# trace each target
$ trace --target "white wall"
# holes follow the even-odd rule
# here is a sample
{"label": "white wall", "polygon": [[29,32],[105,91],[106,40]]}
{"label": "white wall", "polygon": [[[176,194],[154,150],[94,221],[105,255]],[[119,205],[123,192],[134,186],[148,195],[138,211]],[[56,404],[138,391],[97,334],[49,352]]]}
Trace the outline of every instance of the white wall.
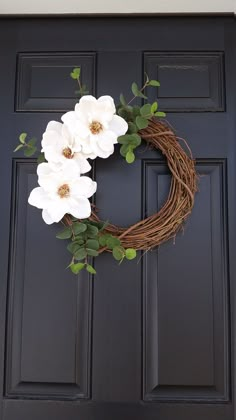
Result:
{"label": "white wall", "polygon": [[236,0],[82,0],[84,1],[76,0],[0,0],[0,14],[72,14],[76,14],[99,13],[103,14],[120,13],[124,14],[125,13],[229,13],[236,12]]}

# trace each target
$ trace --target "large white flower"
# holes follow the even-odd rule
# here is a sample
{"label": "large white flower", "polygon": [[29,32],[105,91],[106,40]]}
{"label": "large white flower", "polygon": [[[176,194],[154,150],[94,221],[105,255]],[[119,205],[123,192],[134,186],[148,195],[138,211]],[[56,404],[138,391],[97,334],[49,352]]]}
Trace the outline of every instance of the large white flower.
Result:
{"label": "large white flower", "polygon": [[42,152],[44,152],[46,160],[50,163],[56,166],[60,166],[68,161],[72,161],[76,162],[79,168],[80,173],[85,173],[90,171],[91,167],[87,160],[80,151],[81,151],[81,145],[73,138],[68,129],[65,125],[59,122],[54,121],[50,121],[47,126],[45,131],[43,135],[42,144]]}
{"label": "large white flower", "polygon": [[121,135],[125,134],[128,128],[127,122],[121,117],[115,114],[116,111],[113,99],[109,96],[102,96],[97,99],[94,96],[86,95],[80,99],[79,103],[75,105],[75,110],[68,112],[62,116],[62,120],[68,127],[76,142],[81,145],[82,151],[85,156],[93,159],[97,157],[106,158],[110,156],[114,151],[114,144],[117,143],[117,138]]}
{"label": "large white flower", "polygon": [[67,162],[62,166],[60,170],[54,171],[52,167],[49,163],[41,163],[37,169],[38,177],[38,182],[40,186],[32,190],[29,197],[28,203],[42,210],[42,217],[47,224],[58,223],[66,213],[68,213],[77,218],[81,219],[89,217],[91,214],[91,206],[88,198],[92,196],[96,191],[98,185],[92,179],[86,176],[79,177],[79,173],[78,166],[73,162]]}

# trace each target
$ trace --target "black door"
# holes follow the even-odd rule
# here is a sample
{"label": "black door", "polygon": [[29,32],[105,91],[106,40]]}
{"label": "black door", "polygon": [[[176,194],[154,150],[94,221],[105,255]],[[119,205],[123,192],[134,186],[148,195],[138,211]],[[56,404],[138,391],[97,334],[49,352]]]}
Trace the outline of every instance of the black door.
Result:
{"label": "black door", "polygon": [[[236,273],[235,261],[236,167],[236,21],[232,18],[100,18],[0,19],[0,128],[1,235],[0,272],[0,370],[1,420],[154,420],[234,420],[234,284]],[[96,264],[97,278],[84,274],[76,278],[65,269],[69,259],[63,243],[54,238],[59,226],[45,226],[39,211],[27,204],[28,193],[36,184],[36,160],[12,153],[20,132],[25,131],[40,138],[49,120],[59,120],[62,113],[73,108],[75,85],[68,75],[74,66],[81,66],[83,80],[94,95],[109,94],[117,100],[120,92],[128,95],[133,81],[141,85],[145,69],[150,77],[160,79],[161,86],[150,99],[158,95],[161,108],[168,113],[168,119],[180,137],[187,139],[195,158],[199,175],[199,188],[194,209],[181,235],[154,251],[143,255],[137,265],[137,260],[119,265],[108,255],[101,255]],[[94,171],[99,187],[96,198],[101,218],[126,226],[157,210],[166,199],[171,181],[164,157],[156,151],[139,152],[136,162],[129,167],[117,152],[107,160],[97,159]]]}

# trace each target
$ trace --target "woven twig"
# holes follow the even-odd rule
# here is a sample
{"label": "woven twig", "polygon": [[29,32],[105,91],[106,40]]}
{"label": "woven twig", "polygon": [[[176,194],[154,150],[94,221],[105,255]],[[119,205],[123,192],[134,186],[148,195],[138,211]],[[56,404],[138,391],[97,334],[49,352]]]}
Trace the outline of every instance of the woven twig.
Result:
{"label": "woven twig", "polygon": [[[133,248],[137,250],[149,250],[156,247],[162,243],[175,236],[192,210],[194,203],[194,197],[197,190],[197,176],[195,168],[195,164],[188,146],[185,141],[190,156],[184,151],[172,129],[163,123],[153,119],[149,123],[148,127],[140,131],[141,138],[151,147],[160,150],[167,160],[167,164],[172,175],[170,190],[167,200],[161,209],[156,213],[151,216],[139,221],[127,228],[119,227],[109,223],[105,231],[119,238],[124,248]],[[100,221],[96,213],[92,212],[91,220]],[[100,251],[106,250],[105,248]]]}

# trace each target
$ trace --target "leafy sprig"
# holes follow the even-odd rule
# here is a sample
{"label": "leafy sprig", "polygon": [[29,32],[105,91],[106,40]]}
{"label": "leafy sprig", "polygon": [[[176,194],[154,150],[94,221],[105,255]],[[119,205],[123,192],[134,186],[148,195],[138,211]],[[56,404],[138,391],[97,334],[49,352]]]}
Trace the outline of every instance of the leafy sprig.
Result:
{"label": "leafy sprig", "polygon": [[70,75],[72,79],[77,81],[79,86],[79,89],[75,90],[75,95],[80,98],[81,97],[89,93],[85,84],[82,84],[81,79],[81,68],[79,67],[75,67],[77,68],[74,68],[70,74]]}
{"label": "leafy sprig", "polygon": [[[19,143],[15,149],[14,148],[14,152],[16,152],[22,149],[23,149],[24,155],[26,157],[31,157],[37,153],[38,152],[37,143],[37,139],[34,137],[33,137],[27,141],[28,134],[24,132],[19,135]],[[39,163],[41,163],[45,161],[44,153],[40,153],[38,156],[37,161]]]}
{"label": "leafy sprig", "polygon": [[100,222],[94,222],[87,219],[82,221],[82,222],[76,219],[69,219],[69,226],[66,226],[62,231],[58,233],[56,237],[63,240],[70,240],[67,246],[67,250],[72,254],[72,258],[68,267],[74,274],[78,274],[81,270],[85,269],[92,274],[96,274],[96,269],[88,262],[91,257],[95,258],[102,252],[107,249],[111,252],[115,260],[119,261],[121,263],[125,258],[132,261],[136,256],[136,252],[133,248],[126,249],[122,246],[121,241],[116,237],[106,231],[107,222],[104,223]]}
{"label": "leafy sprig", "polygon": [[146,87],[159,87],[160,85],[159,81],[155,80],[150,80],[146,74],[146,80],[142,88],[138,87],[137,83],[133,82],[131,86],[131,90],[134,95],[128,103],[122,93],[120,96],[120,102],[117,108],[117,114],[126,120],[128,124],[128,130],[126,134],[122,136],[118,137],[118,143],[121,144],[120,150],[120,154],[125,158],[127,163],[133,163],[135,159],[135,149],[140,146],[141,142],[141,136],[139,131],[146,128],[149,124],[149,120],[154,117],[164,117],[167,115],[165,113],[158,110],[158,102],[156,101],[152,103],[146,103],[142,106],[136,105],[131,107],[131,104],[135,99],[140,98],[147,100],[147,96],[144,94]]}

